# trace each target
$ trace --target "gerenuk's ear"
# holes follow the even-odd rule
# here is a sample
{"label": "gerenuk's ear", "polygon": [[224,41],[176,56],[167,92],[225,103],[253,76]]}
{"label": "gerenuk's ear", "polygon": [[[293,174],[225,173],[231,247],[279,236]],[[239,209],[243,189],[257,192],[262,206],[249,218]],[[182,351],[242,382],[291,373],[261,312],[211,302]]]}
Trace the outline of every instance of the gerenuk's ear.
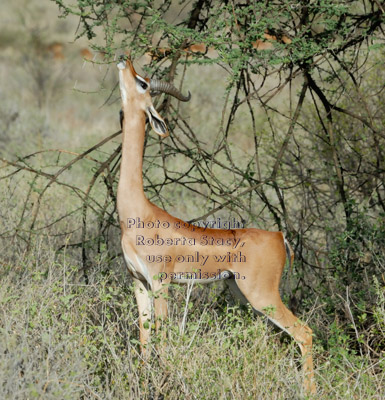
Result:
{"label": "gerenuk's ear", "polygon": [[150,123],[154,131],[163,138],[167,137],[169,134],[168,129],[165,122],[164,121],[152,105],[149,107],[147,107],[146,112],[148,116],[149,120]]}

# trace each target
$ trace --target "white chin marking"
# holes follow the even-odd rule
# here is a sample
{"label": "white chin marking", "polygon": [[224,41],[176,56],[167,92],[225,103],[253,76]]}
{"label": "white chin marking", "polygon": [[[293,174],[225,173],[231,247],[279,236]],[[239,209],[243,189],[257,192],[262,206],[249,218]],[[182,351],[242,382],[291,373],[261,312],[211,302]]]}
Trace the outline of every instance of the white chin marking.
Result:
{"label": "white chin marking", "polygon": [[122,102],[125,103],[127,102],[127,94],[123,81],[124,80],[122,72],[121,71],[123,70],[120,70],[119,73],[119,85],[121,94]]}
{"label": "white chin marking", "polygon": [[126,64],[125,61],[122,61],[117,64],[118,69],[123,70],[126,68]]}

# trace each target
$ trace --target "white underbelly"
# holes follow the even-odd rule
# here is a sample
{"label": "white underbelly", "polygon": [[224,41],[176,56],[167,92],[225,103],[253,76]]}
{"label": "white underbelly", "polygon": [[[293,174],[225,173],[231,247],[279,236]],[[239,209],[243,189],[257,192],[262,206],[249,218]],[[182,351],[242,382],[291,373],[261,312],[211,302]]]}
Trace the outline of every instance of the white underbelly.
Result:
{"label": "white underbelly", "polygon": [[[180,284],[199,283],[204,284],[208,284],[217,281],[222,281],[228,279],[233,274],[229,271],[222,271],[216,274],[214,273],[198,272],[170,273],[171,282]],[[147,265],[135,254],[135,259],[131,259],[123,250],[124,257],[127,267],[134,278],[142,280],[146,280],[148,284],[152,287],[152,282]],[[161,280],[165,280],[166,276],[163,276],[167,273],[163,272],[160,275],[164,278]]]}
{"label": "white underbelly", "polygon": [[232,274],[230,271],[222,271],[215,276],[210,277],[206,277],[205,274],[210,274],[205,272],[193,273],[195,272],[181,274],[175,273],[176,277],[171,279],[171,282],[176,283],[186,284],[191,283],[197,283],[206,284],[211,283],[216,281],[220,281],[228,279]]}

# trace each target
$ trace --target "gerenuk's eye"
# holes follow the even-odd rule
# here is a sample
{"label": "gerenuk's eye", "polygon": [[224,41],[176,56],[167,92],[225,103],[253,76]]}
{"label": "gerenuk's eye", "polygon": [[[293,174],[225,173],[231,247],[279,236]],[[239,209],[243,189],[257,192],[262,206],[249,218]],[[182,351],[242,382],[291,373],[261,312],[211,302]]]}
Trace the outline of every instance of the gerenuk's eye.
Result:
{"label": "gerenuk's eye", "polygon": [[136,79],[137,87],[138,87],[140,91],[144,93],[148,88],[148,83],[143,80],[137,77]]}

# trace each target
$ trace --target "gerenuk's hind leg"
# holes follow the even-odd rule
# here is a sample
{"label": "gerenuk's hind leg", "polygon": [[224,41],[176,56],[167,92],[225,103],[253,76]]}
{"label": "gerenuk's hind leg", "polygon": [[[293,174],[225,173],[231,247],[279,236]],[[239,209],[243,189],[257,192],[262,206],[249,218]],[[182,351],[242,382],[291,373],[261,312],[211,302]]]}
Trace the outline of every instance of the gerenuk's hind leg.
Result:
{"label": "gerenuk's hind leg", "polygon": [[309,393],[316,393],[316,388],[314,378],[313,361],[311,352],[312,350],[312,330],[291,313],[282,302],[277,289],[275,293],[264,293],[263,289],[259,288],[247,288],[247,280],[243,281],[238,280],[237,285],[241,292],[257,312],[265,315],[280,329],[287,332],[299,344],[303,359],[304,385],[305,390]]}

